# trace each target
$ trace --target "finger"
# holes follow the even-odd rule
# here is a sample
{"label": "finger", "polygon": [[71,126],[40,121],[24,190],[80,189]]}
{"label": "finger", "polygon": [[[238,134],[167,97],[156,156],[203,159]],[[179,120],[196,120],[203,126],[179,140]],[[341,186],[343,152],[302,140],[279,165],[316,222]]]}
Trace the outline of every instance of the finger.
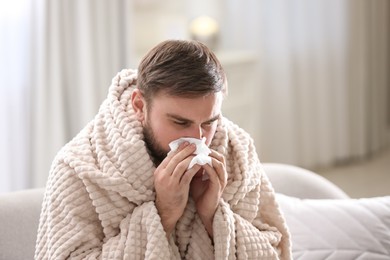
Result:
{"label": "finger", "polygon": [[207,174],[209,176],[209,180],[214,183],[217,182],[219,182],[219,178],[217,177],[217,173],[215,169],[211,166],[208,164],[206,164],[202,166],[204,168],[205,172],[204,174]]}
{"label": "finger", "polygon": [[170,151],[167,155],[165,159],[160,163],[159,168],[163,168],[162,169],[166,168],[166,167],[171,159],[178,153],[182,150],[187,146],[189,145],[189,142],[184,142],[179,145],[179,147],[174,151]]}
{"label": "finger", "polygon": [[[213,178],[217,178],[219,182],[225,185],[227,181],[227,175],[224,164],[220,161],[214,158],[212,158],[212,168],[210,165],[206,164],[204,167],[207,172],[209,175],[210,179]],[[214,179],[215,181],[217,180],[215,179]]]}
{"label": "finger", "polygon": [[[172,175],[179,164],[180,163],[184,160],[190,156],[195,152],[196,147],[194,144],[190,144],[184,148],[173,156],[169,161],[165,169],[170,175]],[[186,164],[188,168],[189,162],[189,161]]]}
{"label": "finger", "polygon": [[214,150],[211,150],[211,154],[210,152],[209,156],[216,159],[221,162],[225,165],[225,157],[221,154]]}
{"label": "finger", "polygon": [[196,164],[191,168],[186,171],[185,171],[180,180],[180,184],[186,186],[190,184],[192,180],[195,175],[201,168],[201,166]]}
{"label": "finger", "polygon": [[212,151],[209,155],[210,157],[215,159],[220,162],[224,165],[225,165],[225,156],[224,156],[221,154],[215,151]]}
{"label": "finger", "polygon": [[227,175],[226,168],[226,163],[225,156],[218,152],[214,150],[211,150],[210,157],[217,159],[223,165],[221,165],[217,163],[213,163],[213,167],[220,167],[217,171],[219,179],[225,183],[225,185],[226,185],[228,177]]}
{"label": "finger", "polygon": [[176,180],[176,183],[179,183],[182,177],[188,169],[188,167],[190,163],[194,156],[190,156],[186,158],[178,163],[172,172],[171,177]]}

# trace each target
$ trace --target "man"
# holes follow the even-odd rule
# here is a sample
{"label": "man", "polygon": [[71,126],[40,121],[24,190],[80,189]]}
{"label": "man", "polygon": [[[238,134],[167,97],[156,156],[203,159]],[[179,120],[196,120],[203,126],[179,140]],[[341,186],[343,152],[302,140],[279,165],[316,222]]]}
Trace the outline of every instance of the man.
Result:
{"label": "man", "polygon": [[[215,55],[204,45],[195,41],[170,40],[161,43],[151,50],[140,63],[138,71],[124,70],[114,78],[107,97],[94,120],[60,151],[53,163],[43,204],[37,242],[36,259],[63,259],[67,258],[84,259],[220,259],[291,259],[289,234],[282,215],[275,201],[273,190],[260,165],[252,140],[244,131],[221,115],[221,105],[227,90],[227,82],[223,69]],[[195,145],[189,142],[182,142],[177,150],[170,151],[169,143],[183,137],[203,139],[210,148],[210,164],[189,166],[194,157]]]}

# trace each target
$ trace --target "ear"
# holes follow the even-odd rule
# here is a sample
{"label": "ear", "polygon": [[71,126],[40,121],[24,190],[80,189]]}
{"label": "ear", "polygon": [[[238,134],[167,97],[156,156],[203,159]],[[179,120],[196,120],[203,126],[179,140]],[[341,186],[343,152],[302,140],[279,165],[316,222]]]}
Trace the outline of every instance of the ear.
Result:
{"label": "ear", "polygon": [[135,89],[132,94],[131,98],[132,106],[136,114],[138,121],[140,121],[142,124],[145,119],[146,108],[146,104],[143,96],[139,89]]}

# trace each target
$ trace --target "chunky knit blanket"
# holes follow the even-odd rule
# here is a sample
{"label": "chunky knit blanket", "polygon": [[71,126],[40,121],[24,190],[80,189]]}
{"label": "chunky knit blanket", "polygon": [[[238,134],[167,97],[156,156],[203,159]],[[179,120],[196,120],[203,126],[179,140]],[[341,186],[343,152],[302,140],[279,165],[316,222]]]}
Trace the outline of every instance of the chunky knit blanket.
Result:
{"label": "chunky knit blanket", "polygon": [[137,120],[131,104],[131,95],[136,83],[136,70],[123,70],[114,77],[107,97],[96,116],[75,138],[62,148],[53,162],[44,198],[38,233],[35,259],[42,259],[148,259],[291,259],[290,237],[282,214],[275,200],[274,192],[260,164],[252,140],[244,131],[225,118],[220,119],[211,147],[225,155],[227,164],[228,182],[214,218],[213,227],[214,238],[210,239],[195,209],[195,203],[190,199],[183,214],[170,238],[167,239],[156,208],[153,175],[155,168],[143,139],[142,126]]}

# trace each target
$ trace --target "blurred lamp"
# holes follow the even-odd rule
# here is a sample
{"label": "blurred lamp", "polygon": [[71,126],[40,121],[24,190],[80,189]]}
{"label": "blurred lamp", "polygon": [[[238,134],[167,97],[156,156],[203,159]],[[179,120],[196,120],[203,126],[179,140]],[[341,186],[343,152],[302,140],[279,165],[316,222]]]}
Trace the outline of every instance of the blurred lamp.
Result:
{"label": "blurred lamp", "polygon": [[219,28],[218,24],[216,20],[210,17],[206,16],[200,16],[191,21],[190,26],[190,30],[191,38],[198,41],[202,42],[212,49],[215,49],[217,44],[217,39]]}

